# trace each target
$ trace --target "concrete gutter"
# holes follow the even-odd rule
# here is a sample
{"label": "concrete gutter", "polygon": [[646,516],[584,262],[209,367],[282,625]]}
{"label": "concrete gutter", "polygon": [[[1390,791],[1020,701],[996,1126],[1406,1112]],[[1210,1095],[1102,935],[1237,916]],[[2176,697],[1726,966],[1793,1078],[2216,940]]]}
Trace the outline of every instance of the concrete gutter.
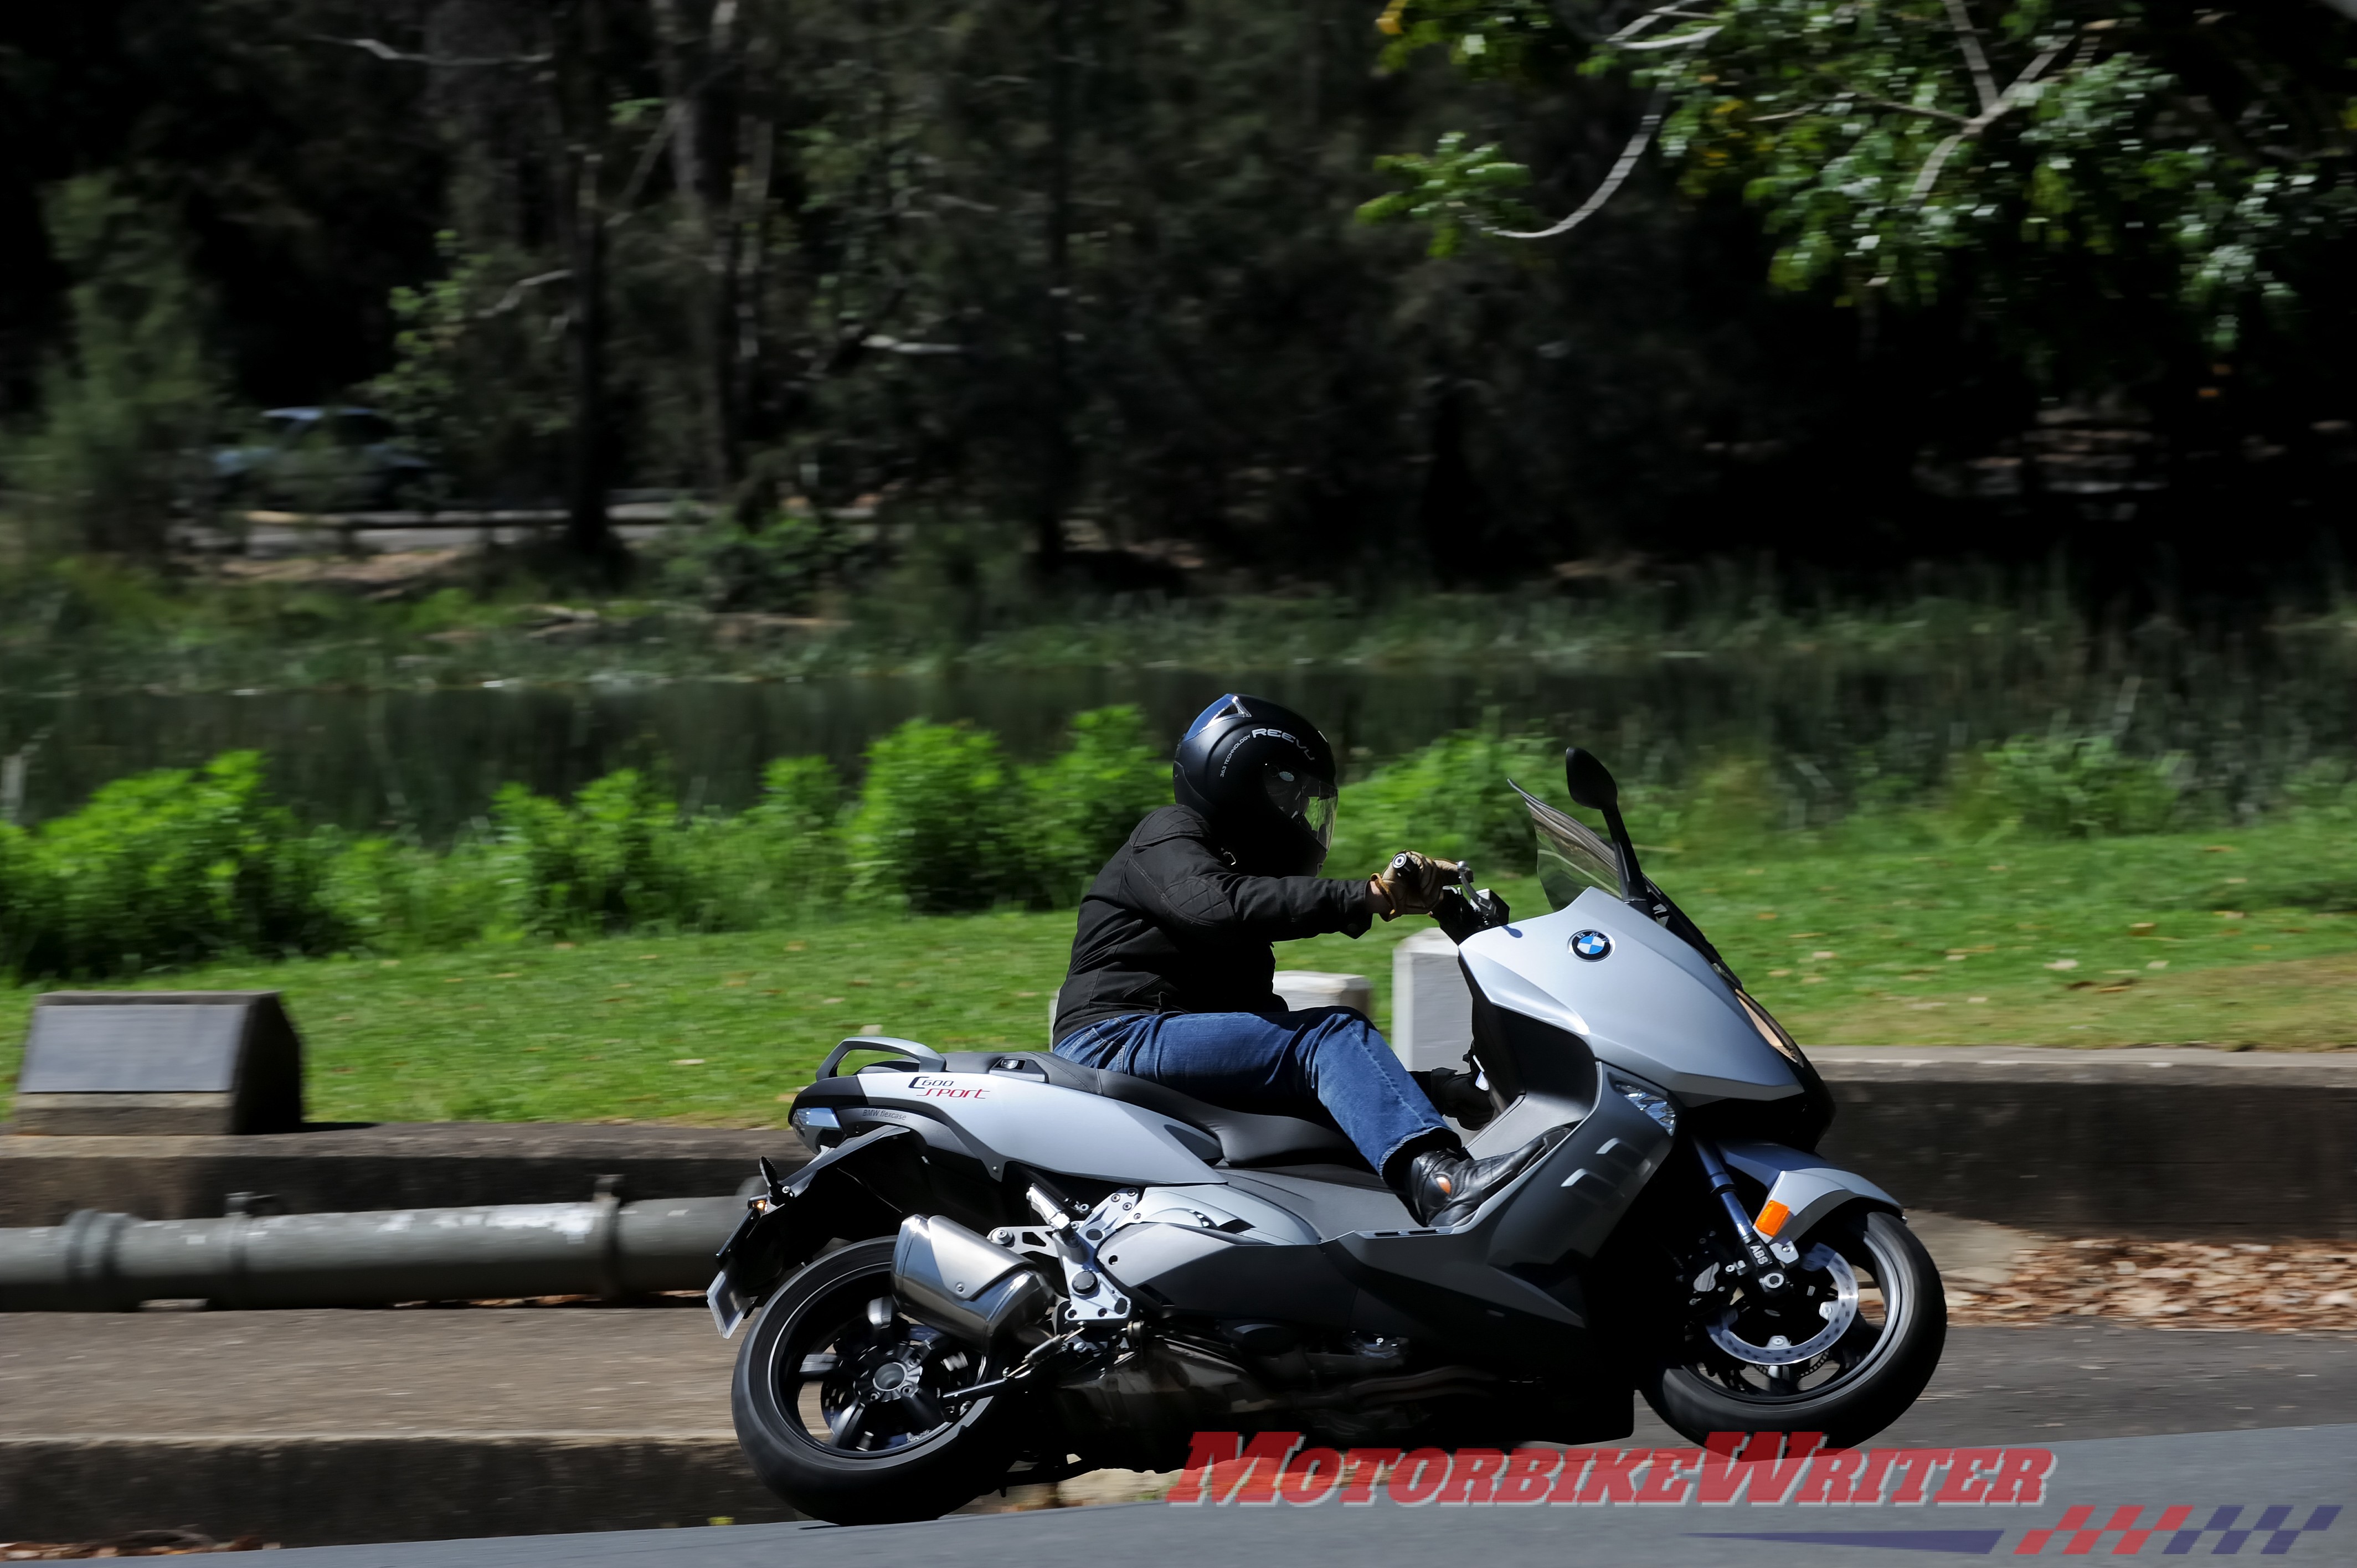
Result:
{"label": "concrete gutter", "polygon": [[1815,1047],[1810,1052],[1841,1107],[1823,1152],[1874,1179],[1910,1207],[2055,1235],[2240,1240],[2357,1237],[2357,1052],[2234,1052],[2192,1047],[2093,1049],[1988,1047]]}
{"label": "concrete gutter", "polygon": [[789,1130],[708,1129],[647,1124],[431,1123],[317,1128],[300,1133],[234,1136],[0,1135],[0,1226],[54,1226],[80,1208],[107,1210],[159,1219],[208,1218],[224,1214],[231,1193],[267,1194],[279,1212],[318,1212],[576,1201],[605,1174],[618,1175],[628,1197],[727,1195],[737,1190],[763,1154],[788,1169],[808,1158],[800,1139]]}

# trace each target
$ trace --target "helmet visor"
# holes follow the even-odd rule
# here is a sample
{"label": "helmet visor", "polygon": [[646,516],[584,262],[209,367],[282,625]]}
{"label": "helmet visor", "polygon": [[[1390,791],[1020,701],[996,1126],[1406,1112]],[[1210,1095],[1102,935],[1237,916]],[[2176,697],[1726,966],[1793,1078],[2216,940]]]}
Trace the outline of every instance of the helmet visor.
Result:
{"label": "helmet visor", "polygon": [[1268,798],[1279,812],[1302,823],[1324,848],[1330,846],[1337,809],[1337,796],[1334,784],[1300,770],[1270,768],[1263,779]]}

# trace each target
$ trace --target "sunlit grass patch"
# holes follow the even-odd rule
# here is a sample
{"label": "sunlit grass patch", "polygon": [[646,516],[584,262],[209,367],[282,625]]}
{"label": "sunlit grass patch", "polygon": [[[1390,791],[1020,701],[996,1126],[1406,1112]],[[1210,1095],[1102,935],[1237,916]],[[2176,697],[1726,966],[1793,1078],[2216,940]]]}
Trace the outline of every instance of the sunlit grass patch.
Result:
{"label": "sunlit grass patch", "polygon": [[[2357,854],[2330,822],[2291,819],[2227,833],[1998,844],[1975,850],[1770,841],[1749,854],[1661,856],[1655,874],[1804,1044],[2119,1044],[2196,1042],[2306,1048],[2357,1042],[2347,998],[2357,981],[2357,920],[2346,912]],[[210,966],[141,983],[168,989],[281,988],[308,1045],[307,1111],[315,1120],[659,1120],[749,1126],[781,1122],[789,1096],[840,1037],[878,1030],[951,1048],[1040,1048],[1072,935],[1069,911],[917,918],[865,913],[779,932],[479,945],[454,952]],[[1423,923],[1403,918],[1355,940],[1333,935],[1280,947],[1279,966],[1363,973],[1373,983],[1378,1022],[1390,1021],[1391,946]],[[12,1079],[34,990],[0,991],[0,1069]],[[1520,916],[1543,912],[1534,883],[1501,884]]]}

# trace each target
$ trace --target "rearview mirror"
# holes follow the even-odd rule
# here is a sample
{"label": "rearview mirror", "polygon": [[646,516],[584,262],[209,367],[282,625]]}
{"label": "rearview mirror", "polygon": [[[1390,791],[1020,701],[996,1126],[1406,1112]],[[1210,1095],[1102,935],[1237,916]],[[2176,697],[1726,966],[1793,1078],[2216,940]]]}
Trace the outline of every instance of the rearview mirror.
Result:
{"label": "rearview mirror", "polygon": [[1582,808],[1608,812],[1617,805],[1617,784],[1609,770],[1595,756],[1577,746],[1566,748],[1565,760],[1566,785],[1571,800]]}

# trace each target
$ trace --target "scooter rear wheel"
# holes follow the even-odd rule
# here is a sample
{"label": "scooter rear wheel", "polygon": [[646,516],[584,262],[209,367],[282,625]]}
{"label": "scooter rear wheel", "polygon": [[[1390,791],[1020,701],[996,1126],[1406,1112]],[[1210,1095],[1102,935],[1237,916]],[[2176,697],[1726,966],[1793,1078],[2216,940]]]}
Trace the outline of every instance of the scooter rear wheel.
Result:
{"label": "scooter rear wheel", "polygon": [[1834,1215],[1800,1240],[1803,1270],[1837,1283],[1846,1273],[1850,1303],[1828,1302],[1846,1320],[1821,1349],[1805,1340],[1788,1345],[1749,1325],[1741,1298],[1727,1308],[1710,1308],[1665,1348],[1640,1388],[1651,1407],[1667,1423],[1697,1444],[1723,1432],[1820,1432],[1827,1446],[1854,1446],[1884,1429],[1909,1408],[1931,1379],[1943,1348],[1946,1323],[1944,1294],[1929,1255],[1900,1218],[1885,1211],[1851,1208]]}
{"label": "scooter rear wheel", "polygon": [[732,1386],[732,1412],[742,1449],[763,1483],[800,1511],[842,1525],[935,1519],[996,1485],[1010,1460],[999,1430],[1006,1424],[1006,1401],[990,1395],[962,1404],[941,1396],[994,1375],[982,1352],[901,1314],[891,1288],[892,1239],[849,1245],[807,1264],[763,1306],[739,1354]]}

